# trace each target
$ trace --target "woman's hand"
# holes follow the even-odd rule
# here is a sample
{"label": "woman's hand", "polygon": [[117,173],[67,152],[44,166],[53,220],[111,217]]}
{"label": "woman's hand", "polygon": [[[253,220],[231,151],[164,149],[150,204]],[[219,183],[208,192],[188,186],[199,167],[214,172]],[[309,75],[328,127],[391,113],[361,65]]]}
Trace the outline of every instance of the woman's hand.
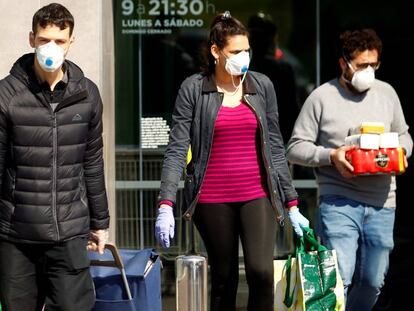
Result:
{"label": "woman's hand", "polygon": [[155,235],[157,240],[163,248],[168,248],[170,245],[170,238],[172,239],[174,236],[175,221],[172,207],[166,204],[161,204],[158,210],[158,214],[155,225]]}
{"label": "woman's hand", "polygon": [[295,232],[298,236],[302,237],[303,235],[302,227],[309,227],[309,220],[302,215],[297,207],[298,206],[293,206],[288,209],[288,210],[287,214],[290,221]]}

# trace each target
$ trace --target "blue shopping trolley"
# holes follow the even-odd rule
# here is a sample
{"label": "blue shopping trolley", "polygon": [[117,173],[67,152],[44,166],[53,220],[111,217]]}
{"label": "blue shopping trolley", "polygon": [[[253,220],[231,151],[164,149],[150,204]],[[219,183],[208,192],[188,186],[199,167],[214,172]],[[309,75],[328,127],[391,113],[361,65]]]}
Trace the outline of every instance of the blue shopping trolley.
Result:
{"label": "blue shopping trolley", "polygon": [[133,250],[125,249],[118,250],[114,244],[105,244],[106,252],[102,255],[92,252],[88,253],[91,260],[91,274],[94,281],[96,296],[96,301],[93,311],[161,311],[161,277],[160,272],[161,264],[159,256],[155,253],[153,249]]}

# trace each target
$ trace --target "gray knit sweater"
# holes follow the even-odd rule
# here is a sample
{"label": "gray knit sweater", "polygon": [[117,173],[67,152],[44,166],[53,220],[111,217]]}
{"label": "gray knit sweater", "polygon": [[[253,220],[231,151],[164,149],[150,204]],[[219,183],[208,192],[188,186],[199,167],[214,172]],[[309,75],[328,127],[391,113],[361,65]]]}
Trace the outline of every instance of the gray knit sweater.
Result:
{"label": "gray knit sweater", "polygon": [[343,178],[330,161],[330,150],[344,145],[344,138],[349,135],[349,129],[357,127],[363,122],[384,122],[386,132],[398,132],[401,146],[405,148],[408,158],[411,154],[413,145],[403,113],[399,99],[395,91],[389,84],[376,79],[374,85],[365,94],[355,95],[341,86],[338,79],[333,79],[314,90],[306,100],[295,125],[287,150],[287,157],[290,162],[301,165],[315,167],[315,172],[319,189],[319,195],[325,195],[329,194],[338,195],[377,207],[396,207],[395,196],[396,185],[394,176],[383,175],[360,176],[349,179]]}

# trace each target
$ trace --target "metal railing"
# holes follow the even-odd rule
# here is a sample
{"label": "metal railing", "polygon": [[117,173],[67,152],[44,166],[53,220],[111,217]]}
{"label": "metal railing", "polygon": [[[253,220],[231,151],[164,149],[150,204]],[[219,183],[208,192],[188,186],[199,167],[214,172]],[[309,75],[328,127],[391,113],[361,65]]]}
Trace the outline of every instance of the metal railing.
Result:
{"label": "metal railing", "polygon": [[[116,183],[116,199],[117,245],[122,248],[158,248],[153,232],[156,216],[156,205],[160,182],[160,177],[163,157],[161,152],[147,152],[143,158],[142,173],[144,181],[137,180],[139,175],[138,154],[136,150],[125,150],[121,152],[117,152]],[[180,214],[176,214],[176,227],[175,236],[169,249],[158,249],[158,251],[163,253],[164,257],[173,257],[187,252],[190,248],[189,231],[191,223],[184,221]],[[304,199],[300,201],[309,205],[313,205],[314,197],[309,191],[309,188],[314,194],[316,186],[315,180],[303,179],[293,181],[299,192],[305,192]],[[287,229],[283,230],[285,234],[278,236],[278,241],[279,249],[275,252],[280,256],[292,251],[292,238],[290,225],[287,223]],[[196,250],[202,253],[204,252],[203,242],[196,231],[195,236]],[[182,191],[183,185],[182,180],[179,185],[179,190],[177,194],[177,206],[180,206],[183,195]],[[139,214],[139,203],[143,201],[143,214],[141,218]]]}

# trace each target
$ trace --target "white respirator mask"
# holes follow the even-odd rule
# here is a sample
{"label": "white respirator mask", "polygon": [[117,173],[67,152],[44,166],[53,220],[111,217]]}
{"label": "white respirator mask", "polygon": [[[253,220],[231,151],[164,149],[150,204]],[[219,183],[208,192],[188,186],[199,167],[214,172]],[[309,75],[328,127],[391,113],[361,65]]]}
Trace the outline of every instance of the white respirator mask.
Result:
{"label": "white respirator mask", "polygon": [[225,56],[226,60],[225,68],[226,70],[229,74],[237,76],[245,74],[248,70],[249,65],[250,61],[250,56],[248,52],[244,51],[242,51],[235,55],[228,57],[227,57],[223,54]]}
{"label": "white respirator mask", "polygon": [[375,80],[375,69],[370,66],[364,69],[356,71],[348,61],[347,63],[348,65],[354,73],[352,78],[350,82],[353,87],[359,92],[363,92],[369,89],[373,84]]}
{"label": "white respirator mask", "polygon": [[53,40],[48,43],[40,46],[36,48],[36,56],[39,64],[44,71],[49,72],[53,72],[59,69],[62,65],[65,58],[65,53],[63,48],[57,45]]}

